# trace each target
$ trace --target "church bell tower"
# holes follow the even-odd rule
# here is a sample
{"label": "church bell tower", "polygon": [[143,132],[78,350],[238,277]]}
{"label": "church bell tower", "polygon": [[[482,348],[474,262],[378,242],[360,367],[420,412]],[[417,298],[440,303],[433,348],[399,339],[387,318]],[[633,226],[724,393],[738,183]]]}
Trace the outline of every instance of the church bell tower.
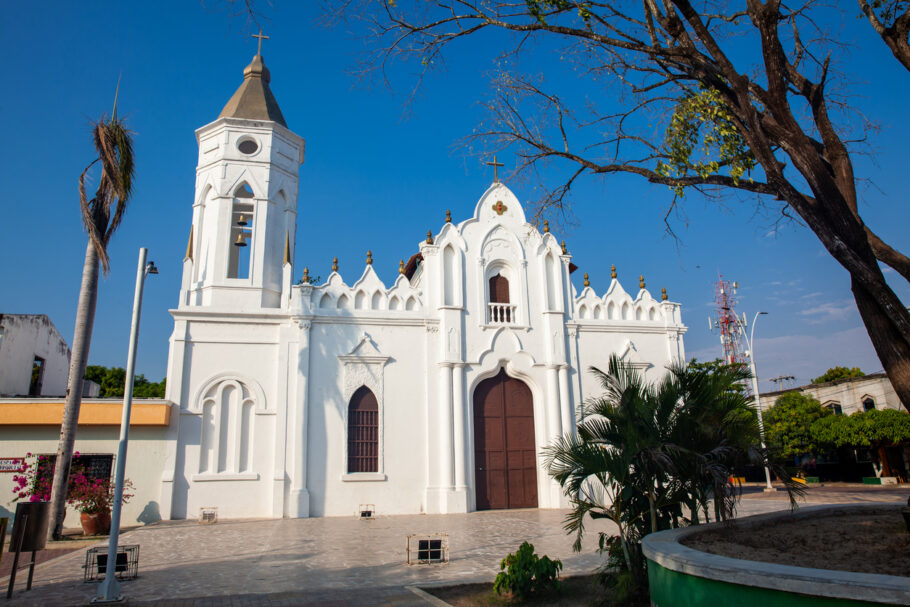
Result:
{"label": "church bell tower", "polygon": [[290,292],[295,242],[299,167],[304,161],[304,139],[289,130],[276,100],[269,87],[270,74],[258,52],[244,71],[244,80],[215,121],[198,129],[196,135],[199,148],[192,227],[186,252],[180,306],[204,306],[230,310],[285,307]]}

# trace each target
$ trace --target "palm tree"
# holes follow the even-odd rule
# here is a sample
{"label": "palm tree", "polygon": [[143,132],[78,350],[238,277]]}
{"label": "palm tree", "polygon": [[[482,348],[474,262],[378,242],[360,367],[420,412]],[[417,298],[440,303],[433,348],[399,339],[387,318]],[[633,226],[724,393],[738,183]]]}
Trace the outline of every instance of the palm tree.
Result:
{"label": "palm tree", "polygon": [[645,563],[639,543],[645,534],[684,524],[699,524],[701,511],[708,521],[712,505],[715,520],[726,520],[734,515],[738,494],[730,479],[735,465],[764,455],[752,447],[758,442],[757,418],[741,390],[736,389],[737,383],[750,376],[742,367],[726,366],[707,368],[678,366],[671,368],[661,381],[649,384],[641,373],[613,356],[606,372],[591,367],[605,393],[581,406],[577,433],[564,436],[545,450],[549,472],[562,486],[573,507],[565,521],[565,531],[576,534],[575,549],[580,549],[586,517],[611,519],[618,528],[618,542],[601,534],[599,545],[620,546],[622,558],[615,562],[628,573],[627,588],[633,591],[644,584]]}
{"label": "palm tree", "polygon": [[[106,275],[111,271],[107,248],[112,235],[121,223],[132,189],[134,174],[132,135],[116,112],[117,98],[115,94],[114,108],[110,120],[102,116],[101,120],[93,125],[92,134],[97,158],[88,165],[79,177],[78,186],[83,222],[88,238],[79,297],[65,404],[52,487],[50,536],[58,540],[62,534],[66,495],[82,394],[85,370],[88,358],[97,299],[99,263]],[[89,171],[97,162],[102,165],[94,197],[88,199],[84,185]]]}

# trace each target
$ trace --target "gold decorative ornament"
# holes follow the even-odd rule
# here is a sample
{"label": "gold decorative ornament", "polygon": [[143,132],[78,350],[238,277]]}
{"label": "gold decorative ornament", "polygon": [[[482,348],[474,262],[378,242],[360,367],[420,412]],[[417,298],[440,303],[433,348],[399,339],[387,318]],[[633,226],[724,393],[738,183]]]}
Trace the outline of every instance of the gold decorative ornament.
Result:
{"label": "gold decorative ornament", "polygon": [[428,229],[426,240],[426,244],[433,244],[433,240],[432,231]]}
{"label": "gold decorative ornament", "polygon": [[550,231],[549,224],[548,220],[544,220],[544,227],[543,232],[545,233],[549,233]]}
{"label": "gold decorative ornament", "polygon": [[500,216],[509,209],[501,200],[495,203],[492,208]]}
{"label": "gold decorative ornament", "polygon": [[398,272],[400,273],[398,274],[404,274],[405,272],[405,264],[404,260],[400,260]]}
{"label": "gold decorative ornament", "polygon": [[337,273],[338,271],[338,259],[339,258],[335,257],[333,259],[332,271]]}
{"label": "gold decorative ornament", "polygon": [[584,273],[583,277],[584,279],[584,285],[585,287],[589,287],[590,286],[588,273]]}
{"label": "gold decorative ornament", "polygon": [[366,261],[367,265],[372,265],[373,261],[371,250],[368,250],[367,253]]}
{"label": "gold decorative ornament", "polygon": [[304,270],[302,280],[303,283],[309,284],[311,279],[310,279],[308,267],[305,267]]}
{"label": "gold decorative ornament", "polygon": [[452,221],[451,214],[450,210],[447,209],[446,211],[445,222],[447,223],[451,223]]}
{"label": "gold decorative ornament", "polygon": [[645,289],[645,282],[643,276],[644,275],[640,275],[639,281],[639,285],[640,289]]}
{"label": "gold decorative ornament", "polygon": [[185,256],[184,260],[193,260],[193,256],[192,252],[193,246],[193,227],[191,226],[187,247]]}
{"label": "gold decorative ornament", "polygon": [[611,277],[612,279],[616,279],[617,277],[616,265],[611,265]]}
{"label": "gold decorative ornament", "polygon": [[560,243],[563,256],[567,254],[567,249],[565,241],[564,240]]}
{"label": "gold decorative ornament", "polygon": [[667,291],[665,287],[661,287],[661,300],[663,301],[667,301],[668,299]]}

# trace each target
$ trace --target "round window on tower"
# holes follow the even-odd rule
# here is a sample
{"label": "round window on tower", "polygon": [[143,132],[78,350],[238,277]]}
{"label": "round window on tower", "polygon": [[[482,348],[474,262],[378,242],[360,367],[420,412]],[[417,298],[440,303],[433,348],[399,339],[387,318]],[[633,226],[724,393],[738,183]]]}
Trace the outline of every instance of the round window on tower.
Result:
{"label": "round window on tower", "polygon": [[239,140],[237,146],[240,152],[246,155],[251,155],[257,152],[259,148],[259,146],[255,139],[248,137],[246,137]]}

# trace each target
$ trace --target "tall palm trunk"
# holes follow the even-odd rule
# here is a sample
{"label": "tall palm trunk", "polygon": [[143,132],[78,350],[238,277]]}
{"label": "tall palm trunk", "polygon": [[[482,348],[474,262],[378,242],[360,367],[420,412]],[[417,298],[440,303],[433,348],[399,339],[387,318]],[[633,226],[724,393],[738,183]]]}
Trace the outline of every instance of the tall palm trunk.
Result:
{"label": "tall palm trunk", "polygon": [[87,364],[97,300],[99,268],[99,260],[96,247],[89,238],[86,251],[77,311],[65,404],[53,480],[51,498],[51,523],[49,527],[49,535],[51,539],[61,539],[65,514],[67,488],[82,397],[85,369]]}

